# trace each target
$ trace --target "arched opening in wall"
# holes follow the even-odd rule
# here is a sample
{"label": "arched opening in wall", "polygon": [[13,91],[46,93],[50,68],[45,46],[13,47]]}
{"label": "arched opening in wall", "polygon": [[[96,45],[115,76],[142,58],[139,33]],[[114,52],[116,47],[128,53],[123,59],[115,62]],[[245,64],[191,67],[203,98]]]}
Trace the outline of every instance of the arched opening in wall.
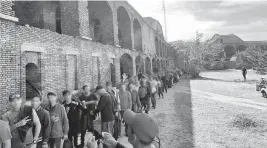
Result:
{"label": "arched opening in wall", "polygon": [[56,18],[56,32],[61,34],[62,33],[61,22],[61,15],[60,2],[57,2],[58,6],[57,4],[55,16]]}
{"label": "arched opening in wall", "polygon": [[131,56],[128,54],[126,53],[122,55],[120,59],[120,65],[121,75],[124,73],[128,75],[131,75],[132,77],[133,73],[133,60]]}
{"label": "arched opening in wall", "polygon": [[158,73],[158,70],[156,60],[154,57],[152,60],[152,65],[153,73]]}
{"label": "arched opening in wall", "polygon": [[160,71],[161,69],[160,64],[160,60],[158,58],[157,61],[157,67]]}
{"label": "arched opening in wall", "polygon": [[40,95],[41,97],[41,76],[39,68],[36,64],[32,63],[28,63],[25,68],[26,70],[26,100],[30,100],[34,97]]}
{"label": "arched opening in wall", "polygon": [[224,48],[225,54],[226,52],[226,57],[229,58],[233,56],[236,52],[236,49],[232,46],[230,45],[226,45]]}
{"label": "arched opening in wall", "polygon": [[161,57],[161,41],[159,39],[158,46],[158,56]]}
{"label": "arched opening in wall", "polygon": [[131,23],[130,18],[128,14],[128,13],[124,7],[120,6],[117,10],[117,17],[118,25],[118,29],[119,35],[118,33],[119,43],[122,48],[128,49],[132,49],[131,31]]}
{"label": "arched opening in wall", "polygon": [[165,67],[162,59],[161,62],[160,62],[162,70],[165,70]]}
{"label": "arched opening in wall", "polygon": [[114,43],[114,37],[113,18],[112,11],[110,6],[108,2],[106,1],[88,1],[88,10],[89,12],[90,26],[92,34],[93,41],[99,42],[105,44],[113,45]]}
{"label": "arched opening in wall", "polygon": [[158,40],[156,36],[155,38],[155,43],[156,55],[159,56],[159,51],[158,48],[159,50],[158,45]]}
{"label": "arched opening in wall", "polygon": [[135,61],[136,63],[136,71],[137,73],[140,72],[144,73],[144,61],[141,56],[137,56]]}
{"label": "arched opening in wall", "polygon": [[142,31],[141,26],[138,20],[136,19],[135,18],[133,22],[134,36],[134,47],[136,50],[137,51],[143,52],[142,51]]}
{"label": "arched opening in wall", "polygon": [[147,57],[146,56],[145,64],[146,74],[151,75],[152,74],[151,69],[151,60]]}
{"label": "arched opening in wall", "polygon": [[110,63],[110,67],[111,81],[113,86],[117,85],[116,84],[116,75],[115,64],[115,60],[116,59],[112,58]]}

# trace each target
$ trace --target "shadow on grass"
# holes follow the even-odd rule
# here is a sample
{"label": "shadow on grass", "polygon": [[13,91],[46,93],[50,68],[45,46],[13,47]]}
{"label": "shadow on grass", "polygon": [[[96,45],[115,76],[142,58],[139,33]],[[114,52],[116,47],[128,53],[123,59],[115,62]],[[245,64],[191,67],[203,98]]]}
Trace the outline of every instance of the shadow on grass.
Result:
{"label": "shadow on grass", "polygon": [[193,119],[192,104],[192,100],[190,86],[190,79],[185,79],[187,78],[183,79],[177,84],[180,86],[184,87],[185,90],[179,88],[177,88],[181,90],[177,90],[173,97],[175,98],[174,104],[174,112],[175,120],[177,120],[177,128],[175,129],[175,133],[177,133],[175,140],[177,140],[178,145],[175,147],[182,148],[190,148],[194,147],[194,142],[193,123]]}
{"label": "shadow on grass", "polygon": [[211,78],[205,77],[199,76],[201,77],[193,78],[191,79],[194,80],[208,80],[222,82],[229,82],[242,83],[253,84],[259,81],[257,80],[247,80],[245,81],[241,79],[228,80],[218,79]]}

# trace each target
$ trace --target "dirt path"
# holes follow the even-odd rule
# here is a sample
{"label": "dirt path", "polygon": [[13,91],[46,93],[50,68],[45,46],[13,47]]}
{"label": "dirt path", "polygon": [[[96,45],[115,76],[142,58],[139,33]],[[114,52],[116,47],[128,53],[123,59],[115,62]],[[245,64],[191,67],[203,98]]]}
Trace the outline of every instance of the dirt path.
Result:
{"label": "dirt path", "polygon": [[[168,94],[164,93],[164,99],[157,99],[157,106],[155,110],[152,109],[150,113],[153,116],[157,119],[159,126],[160,133],[160,137],[162,148],[190,148],[194,147],[193,141],[192,112],[191,108],[192,106],[191,99],[191,95],[187,93],[184,93],[184,87],[188,86],[188,91],[190,86],[189,80],[183,80],[172,88],[168,90]],[[131,148],[127,141],[127,137],[122,137],[119,141],[129,148]]]}

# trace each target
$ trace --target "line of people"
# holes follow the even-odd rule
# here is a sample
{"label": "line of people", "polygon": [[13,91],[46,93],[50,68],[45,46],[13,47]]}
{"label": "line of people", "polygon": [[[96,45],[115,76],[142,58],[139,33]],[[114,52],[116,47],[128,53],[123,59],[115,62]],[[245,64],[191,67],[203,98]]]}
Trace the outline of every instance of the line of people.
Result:
{"label": "line of people", "polygon": [[[90,87],[86,85],[82,87],[82,94],[78,99],[74,99],[72,92],[68,90],[62,91],[63,102],[59,103],[59,97],[54,93],[50,91],[47,95],[47,104],[40,95],[36,95],[24,103],[20,95],[16,94],[10,95],[9,100],[11,109],[1,116],[0,125],[0,146],[7,148],[49,148],[62,148],[64,140],[69,139],[73,144],[75,148],[86,147],[86,141],[85,137],[87,132],[90,132],[97,137],[101,137],[99,133],[95,130],[94,121],[100,112],[101,118],[101,132],[111,133],[111,137],[104,139],[104,148],[108,148],[115,144],[119,148],[124,146],[115,141],[121,136],[121,128],[124,123],[126,136],[132,139],[133,145],[141,148],[142,145],[152,144],[153,140],[158,135],[158,128],[154,119],[148,115],[150,108],[150,104],[152,104],[152,108],[156,109],[156,97],[158,93],[159,98],[164,98],[163,94],[164,90],[167,92],[167,88],[178,82],[175,75],[150,77],[147,79],[145,75],[139,74],[138,77],[129,77],[123,80],[119,87],[119,90],[113,87],[111,82],[106,82],[106,87],[98,86],[94,89],[90,89]],[[148,120],[153,122],[148,122]]]}

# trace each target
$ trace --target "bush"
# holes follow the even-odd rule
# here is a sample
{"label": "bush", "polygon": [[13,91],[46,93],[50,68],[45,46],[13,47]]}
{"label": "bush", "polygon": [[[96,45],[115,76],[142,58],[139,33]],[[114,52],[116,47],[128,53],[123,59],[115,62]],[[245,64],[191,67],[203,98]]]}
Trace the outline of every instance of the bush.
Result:
{"label": "bush", "polygon": [[255,120],[256,119],[250,119],[252,118],[248,117],[244,114],[241,114],[237,115],[233,122],[233,126],[236,127],[240,128],[241,129],[255,128],[259,125],[258,124]]}

